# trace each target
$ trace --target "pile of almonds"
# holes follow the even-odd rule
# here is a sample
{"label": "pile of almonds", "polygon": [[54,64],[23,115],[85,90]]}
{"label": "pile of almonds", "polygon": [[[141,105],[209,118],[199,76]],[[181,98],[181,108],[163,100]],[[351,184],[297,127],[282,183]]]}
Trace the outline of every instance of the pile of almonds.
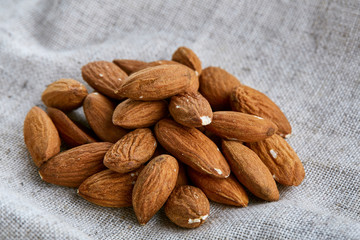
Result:
{"label": "pile of almonds", "polygon": [[[304,169],[296,153],[285,140],[291,133],[291,127],[286,117],[276,104],[261,92],[241,84],[237,78],[219,67],[210,67],[202,69],[200,60],[193,51],[185,47],[180,47],[174,53],[171,61],[165,60],[150,62],[132,60],[96,61],[82,67],[82,77],[96,91],[89,94],[84,85],[74,79],[61,79],[49,85],[42,95],[42,100],[47,107],[47,113],[38,107],[33,107],[27,114],[24,124],[24,140],[33,160],[39,168],[40,177],[46,182],[58,185],[78,188],[78,195],[95,204],[106,207],[132,207],[140,224],[145,225],[163,205],[166,214],[171,221],[181,227],[192,228],[200,226],[208,217],[210,207],[208,199],[219,203],[241,207],[246,207],[249,201],[246,189],[257,197],[267,201],[278,201],[279,195],[276,182],[288,186],[299,186],[305,175]],[[70,119],[67,113],[82,106],[88,123],[92,130],[84,128]],[[61,141],[60,136],[68,150],[60,152]]]}

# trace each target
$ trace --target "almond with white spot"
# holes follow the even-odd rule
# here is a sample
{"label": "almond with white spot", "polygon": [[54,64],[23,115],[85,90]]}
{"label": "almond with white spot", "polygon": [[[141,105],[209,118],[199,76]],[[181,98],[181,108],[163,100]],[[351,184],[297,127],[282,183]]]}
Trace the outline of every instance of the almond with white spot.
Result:
{"label": "almond with white spot", "polygon": [[213,114],[211,107],[207,100],[199,93],[195,92],[196,93],[185,93],[177,95],[172,97],[169,105],[169,109],[170,113],[174,119],[174,120],[183,125],[189,127],[199,127],[204,126],[210,124],[212,120]]}
{"label": "almond with white spot", "polygon": [[177,179],[179,166],[176,159],[169,155],[160,155],[149,162],[140,173],[134,187],[132,195],[132,205],[138,221],[141,225],[145,225],[165,203],[171,193],[175,187]]}
{"label": "almond with white spot", "polygon": [[197,129],[183,126],[170,119],[163,119],[156,124],[155,129],[156,138],[163,147],[170,153],[175,156],[178,160],[200,172],[220,178],[227,178],[230,174],[230,168],[224,157],[213,142]]}
{"label": "almond with white spot", "polygon": [[127,74],[115,64],[110,62],[102,61],[97,61],[95,62],[91,62],[82,67],[82,76],[85,81],[93,88],[97,91],[111,98],[116,99],[124,99],[118,92],[121,87],[127,78]]}
{"label": "almond with white spot", "polygon": [[145,128],[139,128],[129,133],[124,136],[109,149],[104,158],[104,165],[112,170],[120,173],[124,173],[132,171],[138,168],[147,161],[151,158],[154,153],[157,146],[156,140],[152,133],[151,129]]}
{"label": "almond with white spot", "polygon": [[301,183],[305,176],[304,168],[301,162],[296,153],[290,145],[283,138],[278,135],[273,135],[273,136],[262,141],[247,144],[260,158],[263,162],[269,169],[275,180],[281,184],[290,186],[293,185],[297,186]]}
{"label": "almond with white spot", "polygon": [[179,226],[185,228],[194,228],[198,227],[203,224],[208,217],[210,212],[210,205],[208,200],[205,194],[199,188],[187,185],[176,187],[170,196],[165,205],[165,213],[168,218],[174,223]]}

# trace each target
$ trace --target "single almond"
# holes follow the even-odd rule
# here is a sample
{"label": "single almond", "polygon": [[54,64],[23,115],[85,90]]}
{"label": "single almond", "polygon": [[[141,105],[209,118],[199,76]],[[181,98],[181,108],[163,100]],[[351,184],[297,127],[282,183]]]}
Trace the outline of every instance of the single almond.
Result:
{"label": "single almond", "polygon": [[199,91],[209,102],[213,109],[217,111],[222,110],[230,110],[230,95],[234,87],[240,86],[240,82],[237,78],[226,71],[218,67],[209,67],[202,70],[200,77],[200,86]]}
{"label": "single almond", "polygon": [[166,100],[152,101],[140,101],[128,99],[119,104],[116,108],[113,114],[112,120],[114,125],[120,126],[127,129],[133,129],[138,128],[149,127],[153,125],[161,119],[168,115],[168,108]]}
{"label": "single almond", "polygon": [[231,167],[232,171],[239,181],[251,192],[256,196],[267,201],[277,201],[279,198],[279,193],[275,182],[269,170],[256,154],[255,152],[240,143],[235,141],[231,141],[223,140],[222,145],[222,149],[225,156]]}
{"label": "single almond", "polygon": [[83,105],[83,109],[87,120],[91,128],[102,141],[115,143],[116,142],[128,132],[120,127],[113,124],[112,119],[115,107],[116,107],[115,103],[106,97],[97,92],[95,92],[88,95],[85,99]]}
{"label": "single almond", "polygon": [[249,200],[245,190],[232,174],[225,179],[214,178],[210,176],[197,172],[188,166],[188,175],[194,185],[200,188],[206,195],[212,201],[224,204],[242,207],[247,207]]}
{"label": "single almond", "polygon": [[120,88],[118,88],[118,91],[121,96],[136,100],[148,101],[155,100],[161,100],[175,95],[179,93],[183,92],[190,86],[190,82],[196,77],[195,73],[189,68],[180,64],[176,64],[172,65],[161,65],[159,66],[146,68],[135,73],[129,76],[125,84]]}
{"label": "single almond", "polygon": [[263,140],[275,134],[277,130],[277,126],[269,120],[253,115],[238,112],[228,111],[219,111],[213,113],[213,118],[212,123],[206,126],[206,130],[210,131],[219,136],[226,139],[247,142],[254,142]]}
{"label": "single almond", "polygon": [[186,47],[179,47],[174,53],[172,56],[172,60],[180,63],[186,66],[187,66],[197,72],[198,75],[200,75],[202,70],[201,62],[197,55],[190,49]]}
{"label": "single almond", "polygon": [[113,144],[105,142],[96,142],[82,145],[68,150],[61,153],[53,157],[42,165],[39,170],[39,174],[43,181],[57,185],[63,186],[74,187],[78,187],[84,180],[92,175],[105,169],[105,167],[103,164],[103,160],[104,156],[109,149]]}
{"label": "single almond", "polygon": [[75,147],[81,145],[89,143],[96,142],[96,140],[92,136],[88,134],[78,126],[64,113],[60,110],[55,108],[49,108],[48,107],[47,112],[49,116],[52,120],[56,127],[60,135],[62,140],[71,147]]}
{"label": "single almond", "polygon": [[297,186],[301,183],[305,176],[304,168],[301,162],[296,153],[290,145],[283,138],[278,135],[274,135],[260,142],[248,143],[248,147],[254,151],[268,168],[273,176],[274,179],[281,184],[290,186],[293,185]]}
{"label": "single almond", "polygon": [[172,97],[169,105],[169,109],[170,113],[176,122],[188,127],[199,127],[207,125],[211,123],[213,115],[211,107],[209,103],[200,93],[196,92],[197,93],[185,93],[177,95]]}
{"label": "single almond", "polygon": [[82,76],[85,81],[93,88],[97,91],[111,98],[118,99],[124,99],[118,93],[118,91],[121,87],[128,75],[116,65],[114,63],[103,61],[97,61],[95,62],[91,62],[82,67]]}
{"label": "single almond", "polygon": [[79,186],[78,190],[78,194],[82,197],[88,201],[101,206],[106,207],[127,207],[132,206],[132,193],[133,187],[142,168],[129,173],[121,174],[108,169],[97,173],[93,175],[88,178]]}
{"label": "single almond", "polygon": [[59,135],[57,130],[54,124],[48,115],[40,108],[35,106],[28,112],[25,118],[23,130],[24,136],[24,140],[27,148],[36,166],[40,167],[39,166],[55,155],[60,152],[60,147],[61,143]]}
{"label": "single almond", "polygon": [[189,128],[181,125],[170,119],[163,119],[156,124],[155,129],[155,133],[158,141],[163,147],[180,161],[200,172],[220,178],[227,178],[230,174],[230,169],[225,159],[215,144],[201,132],[195,128]]}
{"label": "single almond", "polygon": [[235,111],[256,115],[270,120],[276,124],[278,128],[278,134],[283,137],[290,136],[291,132],[291,127],[289,122],[284,114],[276,104],[269,98],[264,94],[254,89],[247,86],[242,85],[234,89],[231,94],[230,101],[232,109]]}
{"label": "single almond", "polygon": [[126,59],[117,59],[113,60],[114,65],[115,64],[119,67],[129,75],[146,67],[148,63],[143,61]]}
{"label": "single almond", "polygon": [[186,185],[182,186],[179,186],[174,189],[165,205],[165,213],[168,218],[174,223],[179,226],[185,228],[194,228],[198,227],[203,224],[208,217],[210,212],[210,204],[205,194],[198,188],[193,186]]}
{"label": "single almond", "polygon": [[176,186],[187,185],[189,184],[189,181],[187,175],[185,166],[182,162],[178,162],[179,166],[179,172],[176,184]]}
{"label": "single almond", "polygon": [[75,109],[81,106],[84,99],[88,93],[86,87],[81,83],[73,79],[61,79],[54,82],[48,86],[42,94],[42,100],[47,107],[52,107],[57,108],[64,111],[70,111]]}
{"label": "single almond", "polygon": [[178,174],[178,164],[176,159],[169,155],[160,155],[149,162],[140,173],[134,187],[132,194],[132,205],[138,221],[141,225],[145,225],[165,203],[175,186]]}
{"label": "single almond", "polygon": [[120,173],[124,173],[132,171],[140,167],[144,163],[150,159],[154,153],[157,146],[156,140],[152,133],[150,129],[146,128],[139,128],[129,133],[124,136],[109,149],[104,158],[104,165],[112,170]]}

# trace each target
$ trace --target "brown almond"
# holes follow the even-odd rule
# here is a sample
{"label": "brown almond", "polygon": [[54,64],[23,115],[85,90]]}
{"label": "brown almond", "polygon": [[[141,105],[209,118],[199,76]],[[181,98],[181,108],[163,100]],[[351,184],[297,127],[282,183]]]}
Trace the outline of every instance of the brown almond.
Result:
{"label": "brown almond", "polygon": [[55,108],[49,108],[48,107],[47,112],[50,117],[55,125],[60,135],[62,140],[71,147],[75,147],[81,145],[89,143],[96,142],[96,140],[92,136],[88,134],[78,126],[64,113],[60,110]]}
{"label": "brown almond", "polygon": [[241,207],[247,207],[249,200],[245,190],[236,179],[233,175],[231,175],[225,179],[214,178],[210,176],[197,172],[189,167],[187,168],[189,177],[194,185],[200,188],[206,195],[212,201],[228,205],[231,205]]}
{"label": "brown almond", "polygon": [[155,129],[155,133],[158,141],[164,148],[178,159],[178,160],[200,172],[220,178],[227,178],[230,174],[230,169],[225,159],[215,144],[201,132],[195,128],[189,128],[181,125],[170,119],[163,119],[156,124]]}
{"label": "brown almond", "polygon": [[195,73],[187,67],[180,64],[176,64],[172,65],[162,65],[154,67],[150,67],[139,71],[129,76],[125,84],[120,88],[118,88],[118,91],[121,96],[136,100],[148,101],[155,100],[161,100],[175,95],[179,93],[183,92],[190,86],[190,82],[196,77]]}
{"label": "brown almond", "polygon": [[78,190],[78,194],[82,197],[88,201],[101,206],[106,207],[127,207],[132,206],[132,193],[133,187],[138,176],[142,168],[129,173],[121,174],[108,169],[97,173],[93,175],[88,178],[79,186]]}
{"label": "brown almond", "polygon": [[143,61],[126,59],[117,59],[113,60],[114,65],[115,64],[119,67],[129,75],[146,67],[148,63]]}
{"label": "brown almond", "polygon": [[196,92],[197,93],[185,93],[177,95],[172,97],[169,105],[169,109],[170,113],[176,122],[188,127],[199,127],[207,125],[211,123],[213,115],[211,107],[209,103],[200,93]]}
{"label": "brown almond", "polygon": [[25,118],[23,131],[24,135],[24,140],[27,148],[36,166],[40,167],[39,166],[53,156],[60,152],[60,147],[61,143],[59,135],[57,130],[55,126],[49,116],[40,108],[35,106],[28,112]]}
{"label": "brown almond", "polygon": [[255,152],[238,142],[232,141],[223,140],[222,145],[222,149],[225,156],[231,167],[231,169],[234,174],[240,182],[242,184],[251,192],[256,196],[267,201],[277,201],[279,198],[279,193],[275,182],[269,170],[256,154]]}
{"label": "brown almond", "polygon": [[186,185],[190,184],[189,183],[187,175],[185,166],[182,162],[178,162],[179,166],[179,172],[176,184],[176,186]]}
{"label": "brown almond", "polygon": [[233,89],[230,99],[232,110],[255,115],[270,120],[276,124],[278,128],[278,134],[283,137],[289,137],[291,133],[291,127],[289,122],[284,114],[276,104],[269,98],[264,94],[254,89],[243,85]]}
{"label": "brown almond", "polygon": [[186,47],[179,47],[174,53],[172,56],[172,60],[180,63],[186,66],[187,66],[197,72],[198,75],[200,75],[202,70],[201,62],[197,55],[190,49]]}
{"label": "brown almond", "polygon": [[114,125],[120,126],[127,129],[133,129],[138,128],[149,127],[153,125],[161,119],[168,115],[168,108],[166,100],[152,101],[140,101],[128,99],[119,104],[116,108],[113,114],[112,120]]}
{"label": "brown almond", "polygon": [[132,204],[138,221],[141,225],[145,225],[165,203],[175,186],[178,174],[178,164],[176,159],[169,155],[160,155],[149,162],[140,173],[134,187],[132,195]]}
{"label": "brown almond", "polygon": [[218,67],[209,67],[202,70],[200,77],[200,86],[199,91],[209,102],[213,109],[217,111],[222,110],[226,110],[230,109],[230,95],[234,87],[235,88],[241,84],[237,78],[226,71]]}
{"label": "brown almond", "polygon": [[42,100],[47,107],[52,107],[57,108],[64,111],[70,111],[75,109],[81,106],[84,99],[88,93],[86,87],[81,83],[73,79],[61,79],[54,82],[48,86],[42,94]]}
{"label": "brown almond", "polygon": [[249,148],[253,150],[260,158],[263,162],[268,168],[273,176],[275,180],[281,184],[290,186],[293,185],[297,186],[301,183],[305,176],[304,168],[301,162],[296,153],[290,145],[283,138],[278,135],[273,135],[273,136],[262,141],[253,143],[248,143]]}
{"label": "brown almond", "polygon": [[203,224],[208,217],[210,212],[210,205],[208,200],[205,194],[198,188],[188,185],[183,186],[179,186],[174,189],[165,205],[165,214],[172,222],[181,227],[188,228],[194,228],[198,227]]}
{"label": "brown almond", "polygon": [[118,90],[120,89],[127,77],[127,74],[116,65],[114,63],[103,61],[98,61],[94,62],[91,62],[82,67],[82,76],[85,81],[93,88],[97,91],[111,98],[118,99],[124,99],[118,94]]}
{"label": "brown almond", "polygon": [[68,150],[61,153],[53,157],[42,165],[39,170],[39,174],[43,181],[57,185],[63,186],[74,187],[78,187],[84,180],[92,175],[105,169],[105,167],[103,164],[103,159],[105,154],[113,144],[105,142],[97,142],[82,145]]}
{"label": "brown almond", "polygon": [[206,126],[206,130],[210,131],[219,136],[226,139],[247,142],[254,142],[263,140],[275,134],[277,130],[277,126],[269,120],[253,115],[238,112],[228,111],[213,112],[213,118],[212,123]]}
{"label": "brown almond", "polygon": [[109,149],[104,158],[104,165],[112,170],[120,173],[124,173],[132,171],[140,167],[144,163],[149,160],[154,153],[157,146],[156,140],[152,133],[150,129],[145,128],[141,128],[133,131],[129,133],[124,136]]}
{"label": "brown almond", "polygon": [[97,92],[95,92],[88,95],[85,99],[83,105],[83,109],[87,120],[91,128],[102,141],[115,143],[128,132],[119,126],[115,126],[112,121],[113,114],[116,106],[111,100]]}

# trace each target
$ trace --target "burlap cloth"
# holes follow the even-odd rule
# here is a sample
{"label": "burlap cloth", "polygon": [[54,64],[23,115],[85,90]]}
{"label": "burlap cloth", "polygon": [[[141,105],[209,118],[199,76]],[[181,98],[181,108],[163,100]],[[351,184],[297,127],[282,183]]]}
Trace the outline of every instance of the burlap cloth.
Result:
{"label": "burlap cloth", "polygon": [[[262,239],[360,239],[360,167],[359,162],[360,136],[360,4],[359,0],[307,1],[196,1],[84,1],[28,1],[0,0],[0,7],[0,197],[0,239]],[[28,110],[35,105],[43,107],[40,96],[46,85],[60,78],[72,78],[82,81],[80,67],[90,61],[123,58],[146,60],[169,59],[176,48],[183,45],[188,46],[197,53],[205,67],[210,65],[221,66],[239,78],[241,82],[256,88],[265,93],[283,109],[293,126],[293,134],[289,141],[303,162],[306,172],[305,181],[298,187],[287,187],[279,186],[281,198],[278,202],[266,203],[251,197],[248,208],[238,208],[212,203],[210,216],[204,225],[194,230],[181,229],[169,222],[162,210],[144,227],[139,225],[131,208],[119,209],[103,208],[90,203],[79,197],[74,189],[52,185],[41,181],[23,142],[23,121]]]}

